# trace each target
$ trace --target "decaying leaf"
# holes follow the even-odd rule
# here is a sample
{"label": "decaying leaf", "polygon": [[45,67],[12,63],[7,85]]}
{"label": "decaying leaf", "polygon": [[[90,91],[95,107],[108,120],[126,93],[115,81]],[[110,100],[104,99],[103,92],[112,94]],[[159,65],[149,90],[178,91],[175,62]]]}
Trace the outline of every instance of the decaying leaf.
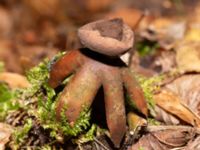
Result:
{"label": "decaying leaf", "polygon": [[19,46],[17,46],[19,55],[20,55],[18,59],[19,59],[20,64],[23,69],[23,70],[27,70],[38,64],[39,64],[40,61],[46,58],[51,58],[57,53],[58,49],[54,48],[49,48],[38,45],[32,46],[17,45]]}
{"label": "decaying leaf", "polygon": [[177,50],[176,60],[178,67],[179,68],[181,72],[200,72],[200,52],[199,50],[200,46],[199,42],[194,42],[190,41],[192,42],[183,42],[177,47],[176,52]]}
{"label": "decaying leaf", "polygon": [[180,21],[181,22],[177,22],[177,20],[172,20],[174,19],[164,17],[160,17],[160,18],[155,19],[150,26],[150,28],[151,28],[158,33],[159,33],[160,38],[166,36],[166,37],[170,37],[174,39],[174,40],[176,39],[180,39],[184,36],[185,30],[185,23]]}
{"label": "decaying leaf", "polygon": [[6,145],[8,141],[9,143],[9,139],[11,135],[12,131],[11,125],[10,127],[9,125],[4,123],[0,123],[0,150],[4,150],[5,149],[5,145]]}
{"label": "decaying leaf", "polygon": [[155,112],[156,116],[155,114],[156,121],[157,120],[161,121],[168,125],[172,125],[171,124],[175,125],[180,124],[180,120],[171,114],[166,111],[160,107],[159,106],[155,106]]}
{"label": "decaying leaf", "polygon": [[160,67],[161,68],[161,72],[168,72],[172,70],[176,67],[176,65],[175,56],[176,58],[175,53],[174,51],[163,51],[159,57],[157,57],[154,63],[154,64],[156,67]]}
{"label": "decaying leaf", "polygon": [[10,13],[7,9],[5,9],[2,7],[0,7],[0,16],[1,20],[0,25],[0,37],[6,37],[10,35],[8,34],[11,34],[13,27],[13,22],[12,17]]}
{"label": "decaying leaf", "polygon": [[148,125],[147,130],[149,133],[141,138],[140,139],[138,142],[130,147],[129,150],[136,150],[140,149],[149,150],[166,150],[175,148],[180,149],[184,148],[189,142],[195,138],[195,136],[199,134],[199,131],[194,128],[185,126],[149,126]]}
{"label": "decaying leaf", "polygon": [[16,52],[14,52],[14,48],[13,43],[9,40],[1,40],[0,43],[0,60],[4,62],[6,62],[5,65],[5,70],[15,72],[20,72],[22,71],[20,67],[19,62],[16,55]]}
{"label": "decaying leaf", "polygon": [[195,139],[190,141],[188,144],[183,150],[196,150],[200,149],[200,136],[199,136]]}
{"label": "decaying leaf", "polygon": [[200,27],[199,29],[200,23],[199,12],[200,5],[198,4],[192,15],[189,19],[188,23],[188,27],[185,35],[183,39],[177,43],[176,49],[177,53],[176,60],[180,71],[185,72],[200,72],[200,54],[199,50],[200,46],[199,42],[200,40]]}
{"label": "decaying leaf", "polygon": [[93,0],[83,0],[83,2],[87,10],[91,12],[96,12],[106,8],[110,6],[114,1],[115,0],[103,0],[99,1]]}
{"label": "decaying leaf", "polygon": [[170,113],[191,125],[195,126],[200,127],[200,120],[199,116],[198,116],[187,106],[181,101],[180,97],[173,92],[168,90],[163,90],[158,94],[154,95],[154,99],[157,105],[162,108],[166,111]]}
{"label": "decaying leaf", "polygon": [[156,139],[153,135],[149,134],[146,135],[141,138],[140,139],[137,143],[131,146],[128,150],[147,150],[145,149],[152,150],[161,150],[166,149],[168,148],[157,140],[159,139]]}
{"label": "decaying leaf", "polygon": [[59,11],[59,7],[60,1],[54,0],[35,0],[33,1],[25,0],[23,1],[25,5],[25,6],[29,8],[32,11],[38,15],[47,16],[49,17],[50,16],[52,17],[53,16]]}
{"label": "decaying leaf", "polygon": [[7,83],[10,87],[14,89],[17,88],[25,88],[30,87],[30,83],[27,81],[26,77],[23,76],[19,74],[15,73],[6,72],[2,72],[1,74],[0,72],[0,81],[3,82]]}
{"label": "decaying leaf", "polygon": [[199,74],[195,74],[191,75],[184,75],[175,80],[171,83],[165,86],[169,89],[181,97],[182,103],[183,103],[189,107],[192,111],[199,115],[200,113],[199,109],[200,99],[200,75]]}
{"label": "decaying leaf", "polygon": [[151,41],[157,41],[157,42],[161,48],[163,48],[167,50],[173,49],[177,41],[183,38],[186,28],[186,23],[183,21],[179,21],[163,17],[159,18],[155,18],[149,25],[147,30],[144,30],[139,34],[143,37]]}
{"label": "decaying leaf", "polygon": [[122,9],[116,10],[106,15],[105,18],[122,18],[126,24],[127,23],[131,28],[135,28],[138,23],[139,23],[141,28],[147,27],[147,24],[150,20],[151,19],[145,16],[143,19],[143,13],[140,11],[136,9],[128,8],[124,8]]}

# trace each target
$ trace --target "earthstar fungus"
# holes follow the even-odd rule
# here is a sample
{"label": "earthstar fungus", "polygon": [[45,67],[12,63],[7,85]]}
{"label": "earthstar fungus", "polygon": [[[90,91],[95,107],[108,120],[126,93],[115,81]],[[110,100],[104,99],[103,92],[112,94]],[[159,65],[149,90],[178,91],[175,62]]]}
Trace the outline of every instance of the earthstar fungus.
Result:
{"label": "earthstar fungus", "polygon": [[72,50],[68,52],[51,66],[49,85],[54,88],[61,84],[66,77],[73,73],[75,74],[63,91],[57,103],[56,110],[57,119],[60,120],[62,110],[63,110],[66,105],[65,115],[72,126],[75,123],[84,106],[91,106],[95,96],[101,86],[103,87],[105,98],[104,97],[105,102],[106,118],[108,128],[110,132],[112,142],[114,143],[115,147],[119,147],[126,130],[126,119],[124,99],[124,93],[123,86],[125,87],[127,92],[138,108],[147,117],[147,105],[141,88],[134,78],[134,73],[120,60],[120,55],[128,51],[133,46],[134,38],[132,30],[120,19],[113,19],[111,20],[101,20],[87,24],[78,30],[78,37],[85,48],[83,48],[76,50]]}

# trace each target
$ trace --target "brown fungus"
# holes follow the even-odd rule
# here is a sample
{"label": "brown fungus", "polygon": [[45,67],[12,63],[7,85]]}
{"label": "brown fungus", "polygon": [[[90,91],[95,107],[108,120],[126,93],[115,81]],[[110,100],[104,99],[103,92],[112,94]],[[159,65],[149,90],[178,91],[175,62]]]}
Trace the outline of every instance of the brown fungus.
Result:
{"label": "brown fungus", "polygon": [[133,45],[134,40],[134,36],[132,31],[130,27],[123,23],[121,19],[114,19],[110,20],[102,20],[90,23],[85,25],[78,30],[78,35],[82,44],[86,47],[94,51],[105,55],[112,56],[119,56],[119,55],[124,53],[130,49]]}
{"label": "brown fungus", "polygon": [[67,107],[65,113],[66,117],[71,125],[75,123],[81,112],[84,106],[91,106],[95,96],[101,85],[103,86],[105,98],[104,97],[105,104],[107,125],[110,132],[112,142],[114,143],[115,147],[119,147],[122,139],[126,131],[126,121],[123,86],[127,89],[128,94],[142,113],[147,117],[147,105],[141,88],[134,77],[134,73],[120,60],[119,56],[133,46],[133,33],[130,28],[117,18],[113,20],[102,20],[86,25],[79,29],[78,35],[82,43],[86,47],[78,50],[73,50],[69,52],[52,65],[50,75],[49,84],[54,88],[58,86],[65,78],[72,73],[76,74],[73,77],[64,89],[58,100],[56,109],[57,119],[60,120],[61,114],[66,105]]}

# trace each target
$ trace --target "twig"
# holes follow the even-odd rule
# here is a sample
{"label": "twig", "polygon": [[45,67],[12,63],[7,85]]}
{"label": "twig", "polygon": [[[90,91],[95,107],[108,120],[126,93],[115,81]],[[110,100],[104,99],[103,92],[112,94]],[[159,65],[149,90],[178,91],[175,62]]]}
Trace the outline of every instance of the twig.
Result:
{"label": "twig", "polygon": [[99,140],[94,137],[94,141],[98,144],[102,146],[105,150],[109,150],[106,146],[102,144]]}
{"label": "twig", "polygon": [[142,129],[140,128],[144,126],[140,126],[138,125],[142,123],[139,122],[135,125],[137,126],[133,129],[135,130],[129,131],[129,133],[130,137],[126,140],[128,141],[125,141],[125,142],[120,149],[121,150],[126,150],[127,148],[127,146],[129,146],[134,143],[132,142],[135,140],[139,130]]}
{"label": "twig", "polygon": [[149,12],[146,10],[145,10],[137,21],[133,28],[135,30],[141,22],[148,14]]}

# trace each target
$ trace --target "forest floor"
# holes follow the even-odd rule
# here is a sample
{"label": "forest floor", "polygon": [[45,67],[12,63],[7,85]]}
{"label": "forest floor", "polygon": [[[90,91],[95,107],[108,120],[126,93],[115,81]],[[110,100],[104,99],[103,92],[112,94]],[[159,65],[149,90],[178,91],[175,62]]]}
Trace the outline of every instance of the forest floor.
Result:
{"label": "forest floor", "polygon": [[[200,150],[200,3],[196,0],[103,0],[99,1],[91,0],[36,0],[32,1],[26,0],[2,0],[0,3],[0,149],[34,149],[51,150],[64,149],[109,150],[115,149],[126,150],[166,150],[170,149],[187,150]],[[54,89],[47,86],[47,81],[49,77],[49,65],[51,65],[55,58],[61,57],[63,53],[73,49],[77,49],[82,47],[77,35],[77,29],[87,23],[101,19],[106,19],[108,18],[122,18],[125,23],[129,25],[134,32],[135,40],[132,51],[121,57],[124,62],[129,64],[142,88],[148,104],[149,113],[147,118],[140,114],[136,108],[131,104],[126,96],[126,110],[127,126],[126,133],[121,143],[120,148],[115,148],[110,138],[110,134],[106,122],[104,103],[98,104],[98,100],[102,101],[104,96],[102,88],[98,92],[96,98],[90,109],[81,114],[79,123],[76,128],[72,128],[67,121],[60,123],[55,116],[55,101],[63,89],[63,85],[58,88]],[[65,80],[64,86],[71,81],[71,76]]]}

